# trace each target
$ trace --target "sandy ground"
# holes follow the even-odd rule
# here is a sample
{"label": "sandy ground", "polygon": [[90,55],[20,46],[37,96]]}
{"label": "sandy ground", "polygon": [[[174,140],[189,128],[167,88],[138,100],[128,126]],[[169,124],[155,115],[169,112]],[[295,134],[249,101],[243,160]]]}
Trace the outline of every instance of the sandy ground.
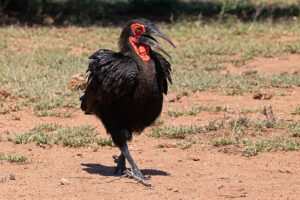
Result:
{"label": "sandy ground", "polygon": [[[194,144],[191,148],[183,150],[179,148],[156,148],[155,145],[165,142],[174,142],[178,140],[156,139],[146,136],[150,132],[147,128],[142,135],[135,136],[129,147],[133,157],[144,174],[152,176],[149,181],[154,187],[150,189],[130,179],[125,178],[111,182],[107,182],[117,177],[114,173],[115,164],[111,156],[120,152],[116,147],[100,147],[96,152],[92,147],[72,148],[55,145],[51,147],[42,148],[34,144],[26,144],[18,145],[8,142],[0,142],[0,152],[7,154],[28,156],[29,161],[24,164],[15,164],[4,161],[0,162],[0,199],[114,199],[264,199],[300,199],[300,152],[283,152],[261,153],[257,156],[248,158],[242,156],[239,150],[232,147],[215,148],[210,144]],[[247,94],[240,96],[223,96],[220,91],[210,91],[194,93],[175,102],[165,102],[164,109],[161,118],[166,126],[175,125],[205,125],[212,120],[221,120],[225,113],[202,112],[195,116],[170,117],[163,113],[169,110],[190,108],[194,106],[227,106],[230,117],[238,117],[238,110],[245,108],[260,110],[266,105],[272,105],[276,118],[294,121],[300,120],[300,116],[289,114],[294,109],[300,106],[300,87],[286,89],[265,89],[265,92],[275,94],[270,100],[253,100],[253,94]],[[46,118],[36,117],[31,109],[23,109],[12,114],[20,116],[20,121],[12,120],[9,114],[0,114],[0,136],[6,139],[6,132],[15,133],[20,133],[28,131],[28,129],[40,124],[56,122],[65,126],[89,125],[96,126],[102,137],[106,136],[105,130],[99,120],[92,116],[84,115],[79,109],[69,118],[45,117]],[[247,65],[263,73],[269,73],[272,60],[265,59],[265,63],[258,58]],[[288,56],[288,59],[296,59],[293,66],[288,66],[285,70],[292,74],[300,68],[295,63],[299,61],[300,56]],[[253,119],[265,119],[264,115],[258,112],[247,116]],[[63,178],[69,180],[70,184],[63,185],[59,182]],[[279,65],[275,65],[273,71],[280,73]],[[210,139],[207,135],[198,136],[205,141]],[[15,180],[10,180],[10,174],[15,174]],[[285,96],[275,95],[284,92]],[[269,133],[269,135],[276,135],[279,133]],[[235,70],[239,73],[240,67]],[[286,58],[281,61],[286,63]],[[255,62],[261,62],[260,66]]]}

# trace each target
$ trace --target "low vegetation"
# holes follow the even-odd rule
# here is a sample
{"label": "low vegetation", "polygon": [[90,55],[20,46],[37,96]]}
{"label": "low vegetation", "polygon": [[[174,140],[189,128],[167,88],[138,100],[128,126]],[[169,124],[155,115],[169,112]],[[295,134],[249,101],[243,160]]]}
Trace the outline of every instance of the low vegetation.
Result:
{"label": "low vegetation", "polygon": [[[182,140],[182,141],[170,143],[169,142],[156,145],[159,148],[181,147],[183,149],[190,148],[193,144],[203,141],[199,137],[199,133],[206,134],[212,132],[210,144],[216,147],[220,147],[230,145],[244,149],[242,155],[247,156],[251,156],[256,155],[260,152],[269,151],[289,151],[298,150],[299,148],[300,141],[285,137],[273,137],[257,140],[247,138],[256,134],[262,135],[266,132],[271,132],[279,130],[285,130],[287,136],[291,135],[295,137],[300,137],[300,123],[289,122],[281,120],[277,121],[265,120],[260,121],[250,120],[247,118],[239,118],[237,119],[224,119],[220,121],[210,121],[206,126],[189,126],[177,127],[171,126],[163,127],[155,127],[151,129],[150,137]],[[231,137],[216,137],[213,135],[231,135]],[[193,135],[193,138],[188,136]]]}
{"label": "low vegetation", "polygon": [[257,155],[260,152],[282,151],[298,151],[300,148],[300,141],[294,141],[289,138],[278,137],[274,137],[272,138],[252,140],[248,139],[237,140],[230,138],[217,138],[212,140],[212,145],[218,147],[229,145],[233,145],[242,149],[243,149],[242,154],[244,156],[248,157]]}
{"label": "low vegetation", "polygon": [[194,115],[194,116],[203,111],[215,112],[226,111],[226,107],[219,106],[209,107],[199,106],[201,107],[194,107],[190,109],[186,110],[179,111],[177,110],[170,110],[166,112],[167,115],[175,117],[182,116]]}
{"label": "low vegetation", "polygon": [[23,156],[15,155],[5,155],[4,153],[0,153],[0,161],[5,160],[10,162],[11,163],[22,163],[28,160],[28,158],[27,157],[22,155]]}
{"label": "low vegetation", "polygon": [[173,143],[169,144],[171,143],[164,143],[156,145],[157,148],[175,148],[180,147],[182,149],[187,149],[191,147],[193,143],[194,144],[197,143],[202,143],[201,139],[193,137],[191,138],[186,139],[183,141]]}
{"label": "low vegetation", "polygon": [[212,143],[212,145],[217,147],[229,145],[233,145],[237,143],[234,139],[228,138],[216,138],[214,139],[213,139],[211,143]]}
{"label": "low vegetation", "polygon": [[294,108],[296,109],[292,111],[291,114],[294,115],[300,115],[300,107],[296,107],[298,108]]}
{"label": "low vegetation", "polygon": [[157,138],[164,137],[162,138],[179,139],[183,139],[187,137],[189,135],[198,133],[203,131],[204,130],[203,127],[193,126],[184,126],[180,127],[173,127],[157,128],[153,128],[151,129],[151,133],[148,135],[151,137]]}
{"label": "low vegetation", "polygon": [[297,122],[289,125],[289,131],[292,135],[292,136],[296,137],[300,137],[300,121]]}
{"label": "low vegetation", "polygon": [[261,140],[249,141],[245,141],[243,145],[247,148],[242,153],[243,156],[247,156],[247,157],[256,155],[260,152],[280,151],[298,151],[300,148],[300,142],[298,141],[294,141],[288,138],[274,137],[276,138],[270,138]]}
{"label": "low vegetation", "polygon": [[89,144],[96,143],[102,146],[114,146],[113,142],[112,142],[111,138],[105,138],[99,137],[99,133],[95,131],[95,128],[90,126],[65,127],[59,126],[61,125],[55,124],[44,124],[35,127],[29,130],[29,132],[8,137],[7,140],[14,143],[19,144],[24,144],[33,142],[39,145],[48,145],[52,146],[55,144],[61,144],[64,146],[77,147],[88,146]]}

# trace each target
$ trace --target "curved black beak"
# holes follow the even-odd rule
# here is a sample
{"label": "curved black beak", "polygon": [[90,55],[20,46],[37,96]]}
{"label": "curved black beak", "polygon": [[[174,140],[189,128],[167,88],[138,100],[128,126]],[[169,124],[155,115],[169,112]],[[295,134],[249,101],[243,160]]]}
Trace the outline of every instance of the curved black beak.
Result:
{"label": "curved black beak", "polygon": [[171,58],[171,56],[165,51],[157,40],[152,37],[153,36],[157,36],[162,38],[169,42],[175,49],[176,47],[172,41],[164,34],[153,24],[152,24],[147,27],[145,33],[139,36],[138,41],[141,43],[143,43],[155,48],[156,48],[164,53],[169,57]]}
{"label": "curved black beak", "polygon": [[149,35],[146,36],[145,34],[144,36],[140,36],[138,40],[141,43],[143,43],[155,48],[156,48],[164,53],[169,57],[171,58],[171,57],[162,47],[159,42]]}

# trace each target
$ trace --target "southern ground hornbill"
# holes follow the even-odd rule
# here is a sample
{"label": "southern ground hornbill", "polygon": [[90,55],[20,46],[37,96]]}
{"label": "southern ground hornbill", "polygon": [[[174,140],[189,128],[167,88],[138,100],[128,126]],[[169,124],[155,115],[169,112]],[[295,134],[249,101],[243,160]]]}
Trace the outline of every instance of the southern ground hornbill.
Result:
{"label": "southern ground hornbill", "polygon": [[167,94],[168,86],[168,81],[171,82],[171,78],[170,73],[171,69],[170,64],[163,56],[151,49],[152,46],[169,56],[169,55],[152,36],[157,36],[166,40],[174,47],[173,42],[158,29],[151,21],[144,19],[138,19],[129,21],[121,33],[119,41],[120,52],[115,52],[106,49],[102,49],[94,53],[90,58],[88,69],[90,72],[88,79],[88,85],[81,99],[81,109],[90,114],[94,114],[101,120],[116,146],[120,148],[121,154],[115,161],[117,164],[116,173],[120,170],[123,174],[126,168],[125,165],[125,158],[130,163],[133,174],[137,177],[144,179],[144,177],[129,153],[127,142],[132,139],[132,133],[141,133],[145,127],[151,125],[160,114],[162,109],[163,99],[163,93]]}

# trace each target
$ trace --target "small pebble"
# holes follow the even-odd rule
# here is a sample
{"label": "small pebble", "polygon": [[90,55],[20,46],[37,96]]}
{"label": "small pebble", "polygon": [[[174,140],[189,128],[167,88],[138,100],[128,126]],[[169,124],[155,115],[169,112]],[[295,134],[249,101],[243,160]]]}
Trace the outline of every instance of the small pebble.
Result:
{"label": "small pebble", "polygon": [[193,161],[199,161],[201,159],[199,158],[192,158]]}
{"label": "small pebble", "polygon": [[179,190],[178,189],[174,189],[174,192],[179,192]]}
{"label": "small pebble", "polygon": [[169,187],[168,185],[167,190],[172,190],[173,189],[170,185]]}
{"label": "small pebble", "polygon": [[14,174],[10,174],[10,180],[15,180],[15,175]]}
{"label": "small pebble", "polygon": [[65,179],[67,178],[64,178],[60,179],[61,186],[62,185],[69,185],[70,184],[69,180]]}

